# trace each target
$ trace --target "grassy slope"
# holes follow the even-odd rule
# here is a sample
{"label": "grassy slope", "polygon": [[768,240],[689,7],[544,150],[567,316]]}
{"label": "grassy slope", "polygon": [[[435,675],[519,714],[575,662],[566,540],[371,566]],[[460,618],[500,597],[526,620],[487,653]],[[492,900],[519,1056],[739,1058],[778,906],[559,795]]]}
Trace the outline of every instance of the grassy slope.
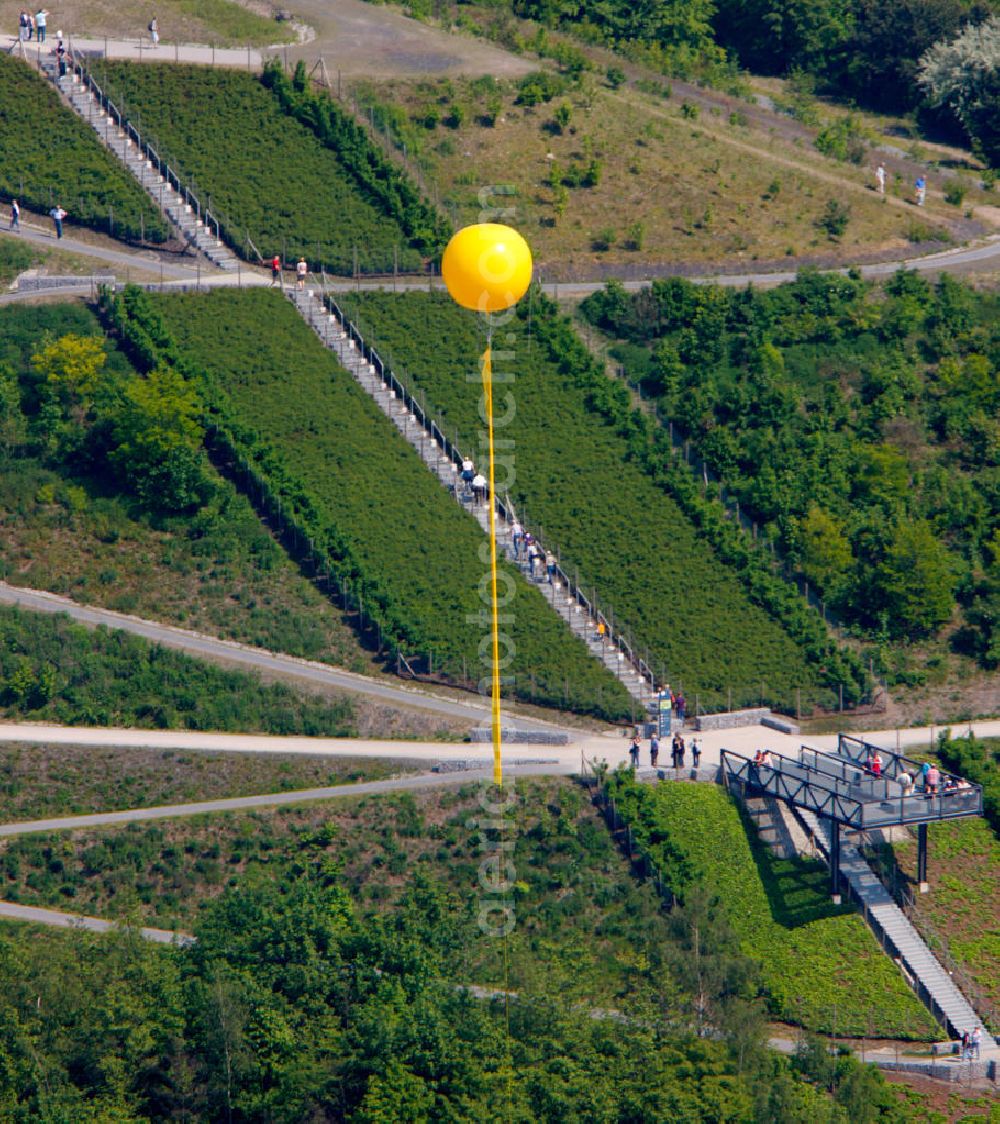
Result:
{"label": "grassy slope", "polygon": [[20,203],[46,215],[54,203],[60,203],[69,214],[69,221],[108,231],[109,208],[113,208],[116,232],[138,239],[142,228],[148,240],[163,241],[169,233],[165,221],[131,175],[100,143],[90,128],[59,100],[57,93],[45,80],[19,60],[0,56],[0,194],[5,201],[18,196]]}
{"label": "grassy slope", "polygon": [[[586,78],[585,87],[534,107],[515,104],[516,88],[508,82],[492,93],[466,80],[400,82],[359,89],[358,98],[397,105],[409,119],[407,152],[416,147],[422,172],[448,206],[456,226],[480,220],[480,186],[500,182],[514,186],[514,198],[490,201],[514,209],[509,219],[527,234],[546,278],[574,276],[573,271],[610,264],[640,267],[649,263],[774,260],[788,256],[831,255],[848,261],[862,254],[905,247],[916,226],[928,228],[948,217],[940,205],[917,221],[911,208],[883,203],[862,188],[870,173],[820,156],[817,152],[705,111],[696,121],[683,118],[681,96],[663,102],[630,89],[612,93],[598,78]],[[602,177],[597,187],[572,187],[562,216],[556,204],[560,191],[549,182],[554,164],[563,172],[586,164],[594,156],[603,163]],[[816,224],[830,199],[846,200],[852,213],[845,234],[835,242]],[[431,109],[447,122],[455,104],[463,108],[464,121],[457,129],[442,123],[430,131],[422,124]],[[561,131],[554,124],[554,111],[564,103],[571,107],[570,125]],[[483,123],[490,100],[499,98],[502,108],[495,127]],[[611,246],[595,249],[595,236],[610,231]]]}
{"label": "grassy slope", "polygon": [[398,225],[359,195],[350,176],[333,152],[323,146],[309,129],[283,113],[274,97],[251,74],[193,66],[106,64],[100,72],[112,97],[127,104],[129,115],[140,122],[143,133],[209,198],[227,227],[227,237],[238,252],[245,252],[247,234],[265,258],[277,253],[292,262],[302,253],[316,269],[319,260],[338,272],[351,273],[356,256],[362,270],[392,272],[395,251],[401,265],[412,268],[419,265],[419,255],[407,248],[407,238]]}
{"label": "grassy slope", "polygon": [[[799,649],[774,621],[747,600],[731,573],[721,565],[674,504],[640,469],[625,461],[625,443],[587,407],[586,392],[565,378],[555,358],[543,352],[520,319],[505,327],[502,345],[514,357],[501,363],[514,374],[516,413],[502,436],[515,442],[517,479],[511,494],[524,505],[530,523],[560,548],[563,564],[578,570],[585,590],[596,588],[598,597],[667,670],[675,689],[680,681],[691,699],[698,690],[724,692],[731,683],[734,702],[759,700],[760,683],[783,696],[814,681]],[[463,447],[474,448],[481,426],[478,414],[479,387],[466,376],[482,346],[473,319],[440,294],[371,294],[345,296],[342,303],[349,316],[359,317],[363,334],[426,392],[429,408],[460,434]]]}
{"label": "grassy slope", "polygon": [[327,786],[378,779],[426,769],[427,765],[409,760],[224,752],[192,752],[135,748],[24,744],[0,745],[0,793],[3,797],[3,822],[8,823],[52,816],[75,815]]}
{"label": "grassy slope", "polygon": [[[497,941],[484,936],[476,923],[480,853],[472,817],[481,814],[477,785],[449,791],[352,798],[272,812],[236,813],[116,829],[19,838],[0,845],[0,896],[118,917],[134,909],[139,917],[166,925],[191,926],[203,904],[232,883],[281,880],[295,863],[322,862],[338,867],[345,882],[366,911],[390,910],[417,871],[436,879],[455,895],[453,907],[462,920],[463,941],[453,973],[454,981],[503,986],[503,971]],[[667,921],[650,886],[637,885],[583,793],[567,780],[520,782],[514,857],[519,884],[516,927],[508,942],[511,987],[536,993],[557,993],[623,1009],[673,991],[664,964],[663,947],[669,939]]]}
{"label": "grassy slope", "polygon": [[[822,864],[798,860],[777,860],[765,846],[749,836],[735,803],[722,789],[706,785],[667,783],[654,787],[634,786],[620,797],[622,812],[643,846],[660,865],[664,878],[681,897],[691,886],[702,885],[718,897],[747,954],[762,962],[773,1012],[781,1018],[823,1031],[856,1036],[935,1038],[941,1031],[920,1004],[852,907],[832,907],[826,890],[828,876]],[[651,819],[656,840],[651,839],[631,808],[634,799]]]}
{"label": "grassy slope", "polygon": [[[170,330],[193,360],[212,372],[245,425],[260,431],[283,453],[291,470],[318,498],[325,516],[346,536],[363,563],[428,640],[451,661],[451,673],[460,678],[464,667],[476,680],[483,671],[478,652],[483,633],[479,584],[484,570],[478,556],[483,537],[478,525],[457,507],[388,420],[301,321],[288,302],[267,291],[236,293],[219,291],[208,297],[160,297],[157,302]],[[572,707],[606,706],[610,713],[628,712],[625,692],[545,604],[540,593],[517,576],[510,634],[516,652],[509,671],[515,675],[518,695],[552,703],[567,696]]]}
{"label": "grassy slope", "polygon": [[[339,612],[305,579],[258,520],[247,500],[220,477],[214,479],[220,495],[209,510],[193,519],[151,520],[128,496],[111,492],[97,479],[60,474],[31,458],[0,464],[0,573],[11,583],[68,594],[76,600],[147,617],[303,657],[327,661],[363,672],[372,662]],[[6,308],[0,311],[0,360],[23,372],[41,336],[70,333],[89,335],[101,331],[96,320],[81,304]],[[125,362],[120,353],[112,352],[112,362]]]}

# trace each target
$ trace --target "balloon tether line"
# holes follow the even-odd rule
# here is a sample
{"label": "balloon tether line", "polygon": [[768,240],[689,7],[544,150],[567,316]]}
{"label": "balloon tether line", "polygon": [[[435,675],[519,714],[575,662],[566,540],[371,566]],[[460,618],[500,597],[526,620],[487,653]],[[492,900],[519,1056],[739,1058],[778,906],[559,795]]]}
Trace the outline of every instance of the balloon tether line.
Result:
{"label": "balloon tether line", "polygon": [[[491,348],[492,340],[492,317],[490,317],[485,351],[482,362],[482,374],[488,435],[488,469],[489,537],[490,543],[492,631],[492,738],[494,763],[493,772],[494,784],[502,791],[503,782],[501,744],[499,631],[497,576],[495,473]],[[505,920],[502,941],[504,992],[504,1013],[508,1055],[506,1063],[508,1115],[512,1113],[512,1078],[510,1048],[509,996],[509,962],[507,925]],[[505,856],[506,814],[506,808],[500,816],[501,857]]]}
{"label": "balloon tether line", "polygon": [[495,479],[491,345],[492,337],[492,323],[488,332],[486,349],[483,356],[482,373],[488,432],[488,469],[489,537],[490,541],[492,632],[492,718],[493,780],[498,787],[502,786],[500,695],[499,628],[497,578]]}

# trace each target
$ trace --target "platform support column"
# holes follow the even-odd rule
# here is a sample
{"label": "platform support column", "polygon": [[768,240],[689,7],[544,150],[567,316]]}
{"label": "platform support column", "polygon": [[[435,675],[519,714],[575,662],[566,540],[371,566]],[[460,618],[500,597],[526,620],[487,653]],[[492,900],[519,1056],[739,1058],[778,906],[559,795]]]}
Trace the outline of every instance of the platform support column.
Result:
{"label": "platform support column", "polygon": [[918,827],[918,841],[917,874],[918,888],[920,893],[925,893],[929,891],[929,884],[927,878],[928,834],[928,828],[926,823],[920,823]]}
{"label": "platform support column", "polygon": [[831,818],[830,844],[831,899],[835,905],[841,905],[840,882],[840,854],[841,848],[840,825],[837,820]]}

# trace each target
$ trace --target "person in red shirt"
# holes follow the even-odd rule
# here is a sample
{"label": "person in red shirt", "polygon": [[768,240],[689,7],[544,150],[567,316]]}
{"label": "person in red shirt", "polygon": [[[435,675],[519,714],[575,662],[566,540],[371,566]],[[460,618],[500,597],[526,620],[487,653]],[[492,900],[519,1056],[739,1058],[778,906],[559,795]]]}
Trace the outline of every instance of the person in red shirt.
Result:
{"label": "person in red shirt", "polygon": [[281,284],[282,277],[281,264],[281,259],[279,255],[275,254],[271,262],[272,276],[272,286]]}

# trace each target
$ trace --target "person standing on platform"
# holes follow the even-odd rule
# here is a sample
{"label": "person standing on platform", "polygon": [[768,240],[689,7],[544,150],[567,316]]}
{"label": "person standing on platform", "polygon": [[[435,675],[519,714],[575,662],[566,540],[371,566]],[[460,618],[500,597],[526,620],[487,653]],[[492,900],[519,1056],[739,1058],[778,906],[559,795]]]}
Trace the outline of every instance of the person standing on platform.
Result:
{"label": "person standing on platform", "polygon": [[300,257],[296,266],[296,271],[297,287],[300,291],[304,288],[308,272],[308,267],[304,257]]}
{"label": "person standing on platform", "polygon": [[158,20],[154,15],[149,22],[148,29],[150,34],[151,44],[154,48],[158,46],[159,40]]}
{"label": "person standing on platform", "polygon": [[37,34],[37,40],[39,44],[46,42],[47,23],[48,11],[41,7],[37,12],[35,18],[35,22]]}
{"label": "person standing on platform", "polygon": [[691,747],[693,768],[697,771],[700,767],[701,755],[701,748],[696,738],[693,738]]}
{"label": "person standing on platform", "polygon": [[654,732],[651,737],[650,744],[650,758],[651,766],[655,768],[658,763],[659,743],[659,739],[656,733]]}
{"label": "person standing on platform", "polygon": [[275,254],[271,261],[272,281],[272,287],[276,285],[280,286],[282,281],[281,259],[279,254]]}

